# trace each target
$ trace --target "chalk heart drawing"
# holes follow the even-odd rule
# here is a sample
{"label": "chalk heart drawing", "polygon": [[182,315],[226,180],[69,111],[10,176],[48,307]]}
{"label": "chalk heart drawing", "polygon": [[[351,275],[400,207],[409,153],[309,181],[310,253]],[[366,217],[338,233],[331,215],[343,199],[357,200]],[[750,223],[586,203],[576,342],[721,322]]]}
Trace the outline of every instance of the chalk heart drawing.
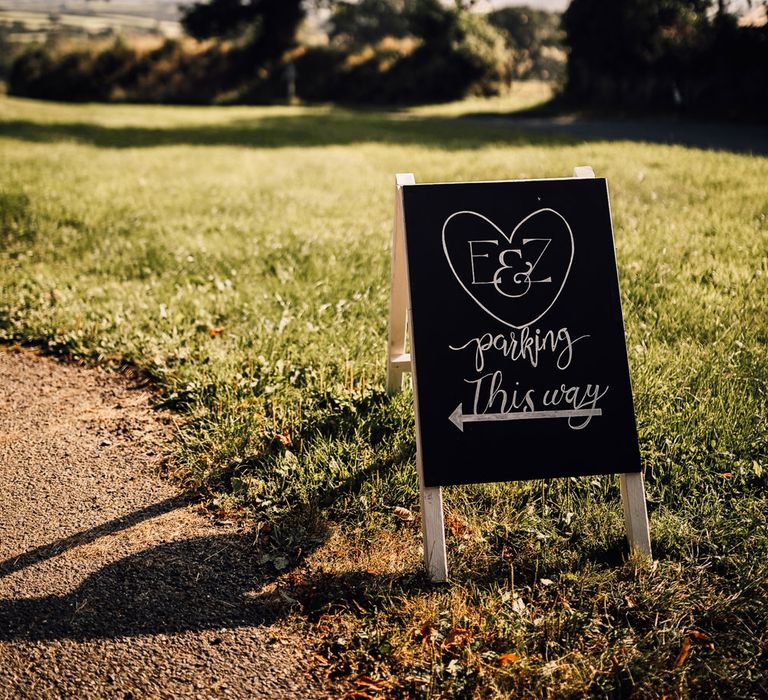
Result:
{"label": "chalk heart drawing", "polygon": [[448,264],[460,285],[479,307],[492,317],[510,327],[518,329],[528,326],[544,317],[556,302],[564,287],[572,266],[574,254],[574,242],[571,227],[561,214],[550,208],[542,208],[531,213],[523,219],[508,233],[484,215],[473,211],[458,211],[447,217],[442,230],[443,248]]}

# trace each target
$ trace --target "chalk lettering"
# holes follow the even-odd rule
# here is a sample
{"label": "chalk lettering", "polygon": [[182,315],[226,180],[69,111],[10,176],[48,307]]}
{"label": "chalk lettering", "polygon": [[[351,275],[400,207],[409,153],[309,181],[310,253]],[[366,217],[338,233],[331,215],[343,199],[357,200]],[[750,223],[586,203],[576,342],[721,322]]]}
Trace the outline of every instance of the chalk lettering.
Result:
{"label": "chalk lettering", "polygon": [[494,278],[486,281],[478,281],[475,266],[475,259],[484,258],[488,258],[491,256],[487,253],[484,254],[474,253],[474,244],[489,244],[498,246],[498,241],[494,240],[469,240],[471,274],[472,280],[472,285],[487,284],[494,284]]}
{"label": "chalk lettering", "polygon": [[[495,404],[499,401],[498,408],[499,412],[505,413],[523,408],[523,410],[534,410],[533,396],[534,390],[530,389],[520,395],[518,388],[514,388],[510,396],[507,391],[501,388],[503,380],[502,371],[497,371],[486,374],[474,380],[463,380],[467,383],[475,385],[473,408],[475,414],[492,412]],[[519,386],[519,382],[515,382],[516,387]]]}
{"label": "chalk lettering", "polygon": [[574,430],[581,430],[589,424],[594,416],[602,415],[597,405],[611,387],[594,384],[568,386],[562,383],[558,388],[546,389],[538,400],[536,388],[520,388],[520,382],[514,382],[514,388],[504,388],[503,371],[497,370],[485,374],[475,379],[464,379],[465,383],[475,386],[472,403],[473,409],[470,415],[501,414],[536,412],[537,418],[558,417],[568,417],[568,426]]}
{"label": "chalk lettering", "polygon": [[[566,405],[573,409],[595,409],[599,400],[605,396],[610,387],[606,386],[602,391],[600,385],[587,384],[585,388],[576,386],[568,387],[562,383],[559,388],[547,390],[542,395],[542,405],[556,407]],[[592,415],[586,415],[580,424],[578,418],[569,418],[568,424],[572,429],[579,430],[585,428],[591,420]]]}
{"label": "chalk lettering", "polygon": [[[518,298],[525,295],[530,291],[532,284],[552,283],[552,276],[541,279],[532,279],[531,275],[551,243],[551,239],[545,238],[523,238],[523,245],[534,242],[545,241],[544,245],[536,260],[532,263],[528,260],[524,260],[521,249],[509,249],[502,251],[499,255],[500,266],[493,277],[493,283],[497,292],[509,298]],[[502,279],[505,271],[514,269],[512,263],[507,264],[505,256],[509,253],[515,253],[526,265],[527,269],[511,273],[513,285],[525,284],[525,288],[520,293],[507,293],[502,288]]]}
{"label": "chalk lettering", "polygon": [[557,331],[549,330],[542,333],[538,328],[533,331],[527,326],[519,331],[512,331],[497,334],[487,333],[469,340],[462,345],[449,345],[449,350],[458,351],[468,349],[474,352],[475,370],[482,373],[486,363],[486,353],[493,350],[513,362],[527,361],[534,368],[539,365],[540,356],[544,353],[552,353],[557,369],[564,370],[569,367],[573,359],[573,347],[579,341],[589,337],[587,334],[572,338],[568,328],[562,328]]}

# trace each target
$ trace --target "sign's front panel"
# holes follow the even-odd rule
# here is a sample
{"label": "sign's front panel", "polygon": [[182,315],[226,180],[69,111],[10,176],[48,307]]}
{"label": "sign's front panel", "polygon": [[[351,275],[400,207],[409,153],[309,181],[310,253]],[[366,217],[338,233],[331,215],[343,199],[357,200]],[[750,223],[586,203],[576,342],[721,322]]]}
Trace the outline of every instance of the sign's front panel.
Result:
{"label": "sign's front panel", "polygon": [[407,254],[412,310],[412,347],[425,486],[640,471],[640,462],[623,327],[606,181],[601,178],[405,186],[403,190]]}

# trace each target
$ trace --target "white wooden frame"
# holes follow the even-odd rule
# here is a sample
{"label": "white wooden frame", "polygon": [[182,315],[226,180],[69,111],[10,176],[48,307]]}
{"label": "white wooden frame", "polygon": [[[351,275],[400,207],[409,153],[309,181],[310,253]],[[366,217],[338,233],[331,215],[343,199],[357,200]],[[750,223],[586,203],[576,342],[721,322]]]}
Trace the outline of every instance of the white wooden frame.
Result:
{"label": "white wooden frame", "polygon": [[[396,174],[395,214],[392,253],[391,288],[387,374],[387,390],[390,395],[401,391],[403,372],[413,370],[412,354],[406,353],[406,330],[410,317],[410,293],[407,278],[407,260],[405,252],[405,232],[402,202],[402,186],[415,184],[414,174]],[[424,563],[431,580],[437,582],[446,582],[448,574],[441,487],[428,487],[424,485],[419,415],[417,403],[418,395],[415,384],[415,372],[411,372],[414,379],[414,402],[417,456],[417,468],[419,476],[424,558]]]}
{"label": "white wooden frame", "polygon": [[[391,264],[391,290],[388,339],[387,380],[387,392],[391,395],[401,391],[404,372],[414,370],[414,355],[406,352],[406,336],[411,314],[410,292],[407,275],[407,258],[405,250],[405,228],[402,187],[415,184],[414,174],[408,173],[396,174],[394,225]],[[419,476],[424,556],[424,563],[431,580],[435,582],[445,582],[448,575],[441,487],[428,487],[424,485],[417,387],[415,381],[416,373],[412,372],[414,384],[414,400],[417,453],[417,467]],[[621,496],[628,542],[633,556],[652,558],[651,545],[643,477],[642,472],[620,473]],[[593,169],[589,166],[574,167],[573,178],[595,177]]]}
{"label": "white wooden frame", "polygon": [[[643,478],[642,472],[620,473],[620,489],[627,537],[631,553],[635,556],[651,558],[652,556],[649,524]],[[595,174],[591,166],[576,166],[573,173],[574,178],[594,178]]]}

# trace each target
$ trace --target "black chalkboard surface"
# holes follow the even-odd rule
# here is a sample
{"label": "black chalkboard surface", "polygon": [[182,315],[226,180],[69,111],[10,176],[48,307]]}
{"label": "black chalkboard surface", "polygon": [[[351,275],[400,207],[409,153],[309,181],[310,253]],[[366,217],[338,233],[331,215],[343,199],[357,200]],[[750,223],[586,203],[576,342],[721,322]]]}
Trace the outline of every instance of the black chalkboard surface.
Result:
{"label": "black chalkboard surface", "polygon": [[606,180],[590,178],[550,180],[408,185],[402,188],[411,308],[411,344],[424,485],[432,486],[641,471],[640,460],[624,334]]}

